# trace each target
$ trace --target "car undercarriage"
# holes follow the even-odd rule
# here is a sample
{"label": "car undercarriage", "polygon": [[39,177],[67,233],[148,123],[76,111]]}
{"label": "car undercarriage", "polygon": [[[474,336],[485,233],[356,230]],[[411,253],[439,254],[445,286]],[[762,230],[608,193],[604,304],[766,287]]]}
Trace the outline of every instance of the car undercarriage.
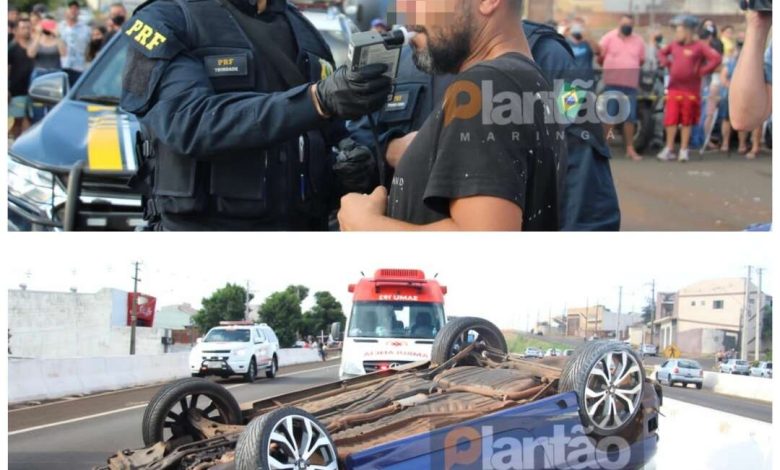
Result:
{"label": "car undercarriage", "polygon": [[125,450],[111,457],[102,469],[285,469],[345,469],[350,456],[387,443],[420,435],[514,408],[565,392],[575,391],[580,401],[580,418],[593,438],[618,435],[634,441],[642,434],[649,414],[657,412],[655,387],[645,376],[641,363],[633,351],[617,342],[595,342],[586,344],[573,357],[552,357],[534,361],[522,359],[508,353],[503,335],[490,323],[480,319],[466,318],[448,324],[437,337],[431,362],[418,363],[255,402],[250,409],[239,410],[231,395],[218,384],[195,378],[181,380],[163,388],[147,407],[143,422],[144,440],[149,447],[138,450]]}

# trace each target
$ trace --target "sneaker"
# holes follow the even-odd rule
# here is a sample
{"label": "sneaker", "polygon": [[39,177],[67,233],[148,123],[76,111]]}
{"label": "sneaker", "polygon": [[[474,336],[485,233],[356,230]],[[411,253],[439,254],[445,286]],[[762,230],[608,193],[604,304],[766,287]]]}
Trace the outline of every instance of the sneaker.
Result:
{"label": "sneaker", "polygon": [[689,151],[690,150],[686,149],[684,150],[680,150],[679,158],[679,162],[689,162],[690,160],[689,155]]}
{"label": "sneaker", "polygon": [[672,150],[671,151],[668,147],[664,147],[662,151],[657,155],[657,158],[662,161],[672,161],[676,159],[674,154]]}

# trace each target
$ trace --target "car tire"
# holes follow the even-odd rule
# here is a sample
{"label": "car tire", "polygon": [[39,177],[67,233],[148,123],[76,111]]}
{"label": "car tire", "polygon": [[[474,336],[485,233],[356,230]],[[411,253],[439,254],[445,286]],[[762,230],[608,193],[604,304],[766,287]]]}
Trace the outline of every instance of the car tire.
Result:
{"label": "car tire", "polygon": [[[465,345],[469,331],[475,331],[478,335],[478,341],[482,341],[489,351],[506,356],[508,349],[505,338],[497,326],[485,319],[474,317],[459,317],[445,324],[436,336],[432,348],[431,362],[435,365],[440,365],[456,355]],[[473,361],[464,360],[462,364],[469,363]]]}
{"label": "car tire", "polygon": [[[309,468],[309,465],[317,465],[321,468],[338,465],[336,447],[325,426],[309,413],[294,407],[283,407],[253,419],[238,438],[235,455],[235,470],[251,470],[272,468],[272,460],[285,465],[299,465],[294,468]],[[301,456],[298,451],[304,444],[304,434],[307,438],[309,447]],[[275,442],[283,445],[271,446]]]}
{"label": "car tire", "polygon": [[246,372],[243,376],[244,381],[248,383],[254,383],[257,377],[257,366],[256,361],[254,357],[252,357]]}
{"label": "car tire", "polygon": [[[627,346],[610,342],[599,341],[584,345],[568,363],[564,366],[559,383],[559,393],[574,391],[577,395],[581,419],[584,426],[589,433],[601,436],[609,436],[618,434],[632,424],[641,407],[645,377],[645,372],[641,361],[633,350]],[[612,377],[612,372],[606,362],[611,361],[616,377]],[[621,364],[615,364],[616,359]]]}
{"label": "car tire", "polygon": [[275,377],[278,370],[278,360],[276,355],[274,355],[272,359],[271,363],[267,369],[266,370],[265,374],[267,378],[272,379]]}
{"label": "car tire", "polygon": [[[190,436],[193,440],[200,438],[190,434],[183,408],[198,407],[208,419],[225,424],[242,424],[242,414],[239,404],[230,392],[222,385],[200,378],[187,378],[169,384],[161,388],[149,402],[145,410],[142,422],[142,437],[145,445],[150,446],[158,442],[166,441],[165,429],[169,427],[171,435],[170,439],[178,439]],[[211,403],[207,404],[199,397],[206,397]],[[177,419],[169,416],[170,413],[177,415]],[[177,405],[180,413],[175,413]]]}
{"label": "car tire", "polygon": [[697,383],[696,386],[697,389],[700,390],[702,389],[703,385],[702,383]]}

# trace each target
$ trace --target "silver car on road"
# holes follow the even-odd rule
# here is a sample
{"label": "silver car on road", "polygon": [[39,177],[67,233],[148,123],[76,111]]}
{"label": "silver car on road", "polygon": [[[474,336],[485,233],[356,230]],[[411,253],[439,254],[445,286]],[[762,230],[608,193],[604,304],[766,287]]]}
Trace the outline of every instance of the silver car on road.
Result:
{"label": "silver car on road", "polygon": [[721,373],[733,374],[750,375],[750,366],[749,362],[745,360],[734,359],[730,359],[720,364],[719,369]]}
{"label": "silver car on road", "polygon": [[763,361],[759,363],[757,367],[752,367],[750,370],[750,375],[758,377],[772,378],[773,374],[772,363],[771,361],[765,362]]}
{"label": "silver car on road", "polygon": [[696,361],[688,359],[669,359],[662,364],[656,375],[658,381],[667,386],[674,386],[675,383],[681,383],[685,388],[689,384],[694,384],[697,389],[701,389],[703,385],[703,371],[701,365]]}
{"label": "silver car on road", "polygon": [[543,352],[539,349],[534,347],[529,347],[525,349],[524,357],[527,358],[536,358],[540,359],[544,357],[544,356]]}

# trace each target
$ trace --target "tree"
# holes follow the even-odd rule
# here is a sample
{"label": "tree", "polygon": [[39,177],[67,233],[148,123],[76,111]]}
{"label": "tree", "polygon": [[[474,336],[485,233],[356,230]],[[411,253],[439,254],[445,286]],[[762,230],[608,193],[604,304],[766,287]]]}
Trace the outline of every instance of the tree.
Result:
{"label": "tree", "polygon": [[51,0],[11,0],[8,6],[17,8],[21,12],[31,12],[33,6],[40,3],[46,6],[49,12],[55,12],[57,7],[63,5],[64,3],[59,1]]}
{"label": "tree", "polygon": [[[762,328],[761,335],[765,342],[765,344],[769,344],[771,345],[772,329],[772,303],[763,306],[763,311]],[[766,340],[770,340],[769,343],[766,343]]]}
{"label": "tree", "polygon": [[329,332],[331,324],[335,322],[339,322],[343,325],[346,321],[342,305],[330,292],[322,291],[314,294],[316,302],[314,306],[304,314],[300,330],[303,335],[310,335],[319,336],[322,331]]}
{"label": "tree", "polygon": [[648,298],[647,303],[642,309],[642,322],[646,324],[652,320],[653,313],[655,306],[653,298]]}
{"label": "tree", "polygon": [[301,303],[305,300],[308,295],[309,289],[303,286],[294,286],[292,285],[283,291],[276,292],[267,297],[261,306],[258,313],[260,321],[269,325],[275,332],[279,340],[281,347],[290,347],[295,343],[302,320],[302,316]]}
{"label": "tree", "polygon": [[[218,326],[220,321],[234,321],[243,320],[245,316],[245,309],[247,298],[247,292],[245,288],[239,285],[227,283],[224,287],[214,292],[209,298],[202,299],[202,307],[197,314],[193,316],[193,320],[202,332],[206,332],[213,327]],[[248,298],[250,300],[254,297],[250,294]]]}

